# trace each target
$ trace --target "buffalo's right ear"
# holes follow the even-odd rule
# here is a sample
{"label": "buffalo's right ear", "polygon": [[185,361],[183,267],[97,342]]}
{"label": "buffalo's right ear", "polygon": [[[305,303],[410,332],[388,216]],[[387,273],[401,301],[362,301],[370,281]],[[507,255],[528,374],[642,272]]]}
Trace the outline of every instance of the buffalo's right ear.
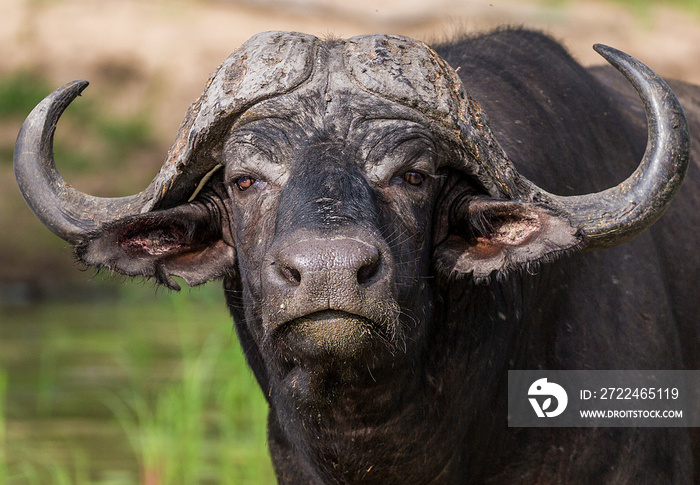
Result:
{"label": "buffalo's right ear", "polygon": [[79,260],[88,265],[112,270],[130,276],[154,277],[162,284],[172,289],[180,290],[179,286],[172,276],[182,277],[188,285],[193,286],[231,273],[235,267],[236,254],[232,240],[227,212],[219,198],[211,197],[172,208],[129,217],[105,226],[95,233],[87,236],[84,241],[76,245],[76,254]]}

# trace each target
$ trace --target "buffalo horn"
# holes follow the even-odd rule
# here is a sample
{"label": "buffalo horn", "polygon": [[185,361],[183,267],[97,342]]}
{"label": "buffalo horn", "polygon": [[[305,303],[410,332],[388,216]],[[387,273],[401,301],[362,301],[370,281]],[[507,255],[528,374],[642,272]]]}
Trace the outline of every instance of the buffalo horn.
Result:
{"label": "buffalo horn", "polygon": [[79,242],[81,236],[93,231],[108,222],[149,210],[156,190],[156,184],[152,183],[147,189],[137,195],[115,198],[101,198],[82,193],[66,184],[56,169],[53,154],[53,139],[58,120],[67,107],[88,85],[88,81],[73,81],[56,90],[35,107],[26,119],[20,131],[16,142],[14,154],[14,168],[16,178],[23,196],[29,206],[39,219],[58,236],[71,243]]}
{"label": "buffalo horn", "polygon": [[595,193],[576,196],[557,196],[546,192],[538,187],[534,187],[534,199],[547,199],[570,215],[572,222],[587,235],[587,249],[599,249],[616,245],[634,237],[658,219],[678,192],[688,167],[690,148],[688,125],[679,101],[666,83],[643,63],[616,49],[598,44],[593,48],[625,76],[634,87],[644,103],[648,127],[648,138],[646,150],[641,162],[633,174],[617,186]]}

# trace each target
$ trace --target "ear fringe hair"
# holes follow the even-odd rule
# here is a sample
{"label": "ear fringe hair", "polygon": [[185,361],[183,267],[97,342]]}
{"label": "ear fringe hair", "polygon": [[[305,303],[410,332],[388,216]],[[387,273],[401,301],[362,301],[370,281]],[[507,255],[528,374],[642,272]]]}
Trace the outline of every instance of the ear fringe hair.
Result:
{"label": "ear fringe hair", "polygon": [[120,284],[127,281],[131,284],[138,284],[142,286],[151,285],[154,289],[158,290],[163,288],[172,289],[158,281],[155,275],[127,275],[119,272],[105,265],[90,265],[86,263],[79,258],[75,258],[75,263],[79,270],[85,272],[91,272],[90,281],[99,277],[111,281],[117,280]]}

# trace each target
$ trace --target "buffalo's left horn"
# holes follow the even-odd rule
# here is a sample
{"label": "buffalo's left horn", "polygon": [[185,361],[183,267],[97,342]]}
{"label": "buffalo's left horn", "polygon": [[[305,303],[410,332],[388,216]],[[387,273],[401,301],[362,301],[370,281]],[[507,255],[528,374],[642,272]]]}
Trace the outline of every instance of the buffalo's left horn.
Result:
{"label": "buffalo's left horn", "polygon": [[156,188],[154,182],[142,192],[132,196],[113,198],[101,198],[82,193],[66,184],[56,169],[53,154],[53,139],[58,120],[66,108],[88,85],[88,81],[73,81],[54,91],[35,107],[26,119],[20,131],[16,142],[14,154],[14,165],[15,175],[22,194],[30,208],[42,222],[58,236],[71,243],[79,242],[81,236],[95,230],[105,223],[142,212],[145,208],[150,207]]}
{"label": "buffalo's left horn", "polygon": [[594,49],[624,75],[633,86],[644,103],[648,127],[648,138],[646,150],[641,162],[632,175],[618,185],[601,192],[577,196],[556,196],[536,187],[533,192],[536,199],[547,199],[567,212],[576,226],[581,228],[588,238],[587,249],[594,249],[611,247],[634,237],[658,219],[678,192],[688,167],[690,152],[690,143],[688,125],[681,105],[669,86],[649,68],[639,61],[616,49],[598,44]]}

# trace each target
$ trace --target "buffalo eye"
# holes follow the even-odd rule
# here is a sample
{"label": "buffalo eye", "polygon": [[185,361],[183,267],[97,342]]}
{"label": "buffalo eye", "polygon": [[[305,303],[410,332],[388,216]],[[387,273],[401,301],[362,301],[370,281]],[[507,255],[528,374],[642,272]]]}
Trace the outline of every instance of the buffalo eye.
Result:
{"label": "buffalo eye", "polygon": [[256,181],[257,180],[250,176],[243,176],[236,179],[235,182],[236,187],[241,191],[244,191],[251,187]]}
{"label": "buffalo eye", "polygon": [[418,186],[422,184],[424,180],[424,176],[421,174],[417,172],[409,171],[410,172],[406,172],[403,176],[403,179],[408,183],[415,186]]}

